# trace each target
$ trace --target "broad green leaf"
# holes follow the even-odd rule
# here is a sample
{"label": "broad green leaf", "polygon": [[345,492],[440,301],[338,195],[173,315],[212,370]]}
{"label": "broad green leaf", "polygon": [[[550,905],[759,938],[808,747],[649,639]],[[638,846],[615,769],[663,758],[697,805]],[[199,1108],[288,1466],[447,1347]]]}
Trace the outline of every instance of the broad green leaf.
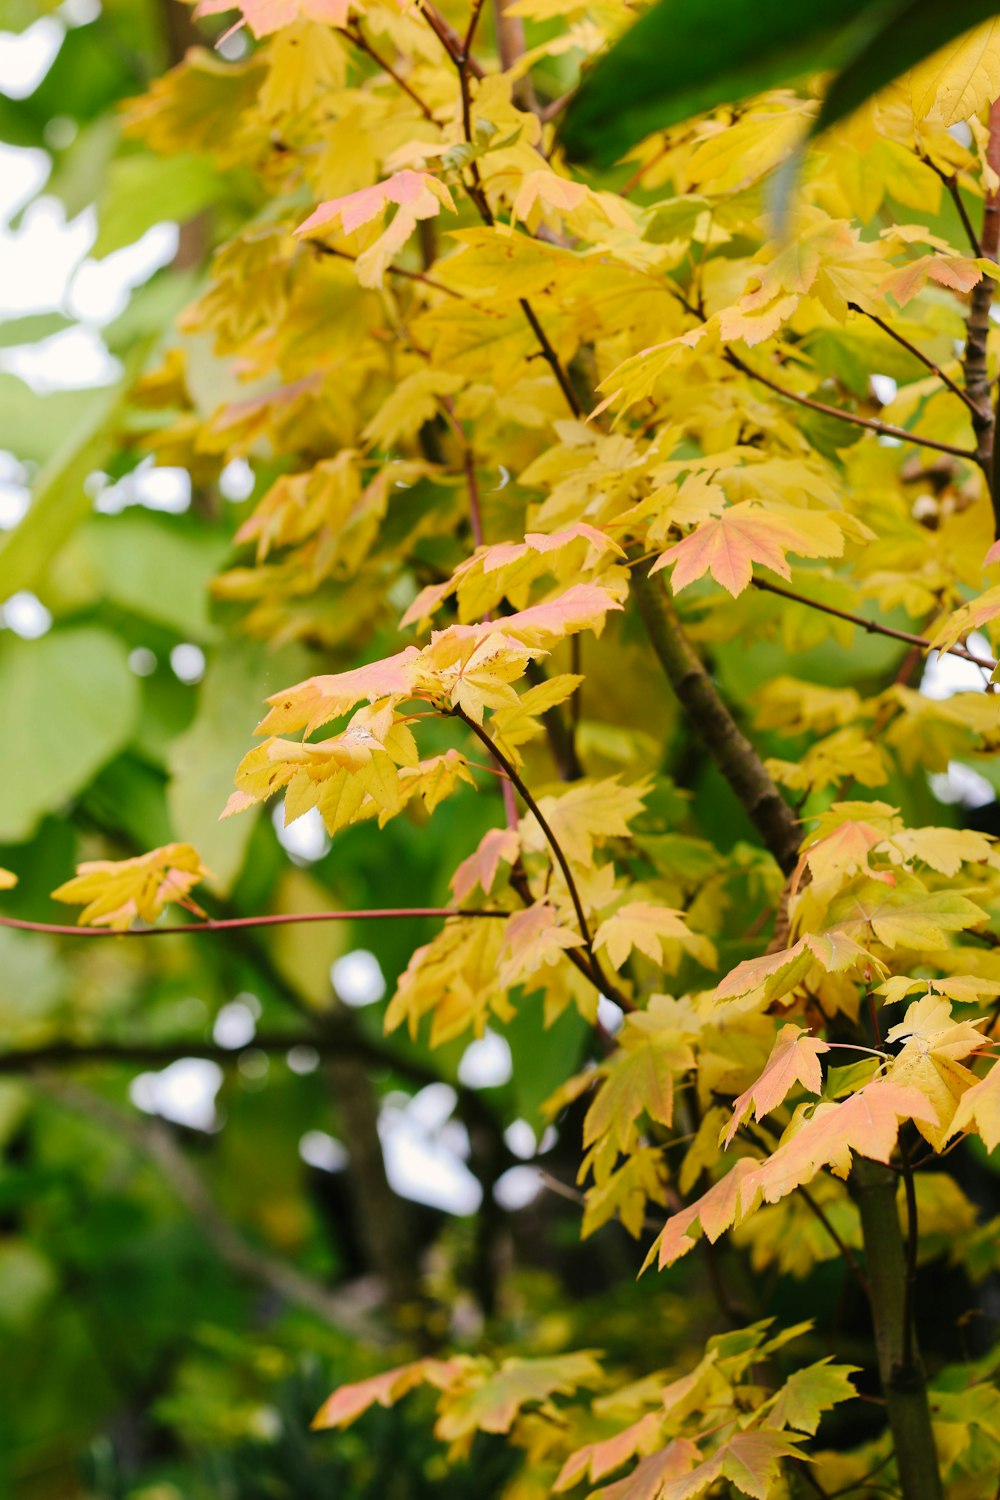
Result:
{"label": "broad green leaf", "polygon": [[37,641],[25,641],[8,634],[0,638],[0,701],[3,705],[4,733],[0,741],[0,841],[17,842],[29,836],[44,813],[58,810],[124,745],[131,731],[137,700],[136,680],[128,669],[125,647],[111,635],[90,626],[51,632]]}
{"label": "broad green leaf", "polygon": [[99,259],[137,240],[154,224],[169,220],[184,223],[224,194],[224,184],[206,158],[188,155],[161,157],[146,153],[135,153],[112,162],[105,183],[104,192],[98,206],[99,230],[90,254]]}
{"label": "broad green leaf", "polygon": [[305,661],[300,652],[275,654],[259,644],[243,641],[212,657],[199,691],[197,714],[188,730],[171,745],[168,758],[170,777],[167,796],[170,814],[177,837],[195,844],[214,877],[213,886],[223,894],[229,890],[240,869],[254,823],[253,816],[218,821],[232,788],[232,768],[247,747],[246,706],[260,701],[284,679],[301,675]]}
{"label": "broad green leaf", "polygon": [[227,551],[226,539],[185,517],[167,517],[153,514],[137,506],[116,517],[95,517],[85,528],[80,537],[107,598],[130,612],[176,631],[183,639],[203,643],[213,640],[218,633],[209,616],[209,582],[218,570]]}
{"label": "broad green leaf", "polygon": [[873,15],[879,20],[899,9],[888,0],[829,0],[823,5],[788,6],[780,0],[660,0],[602,57],[584,81],[568,108],[561,135],[569,156],[607,167],[644,136],[712,108],[833,65],[851,55],[849,28]]}

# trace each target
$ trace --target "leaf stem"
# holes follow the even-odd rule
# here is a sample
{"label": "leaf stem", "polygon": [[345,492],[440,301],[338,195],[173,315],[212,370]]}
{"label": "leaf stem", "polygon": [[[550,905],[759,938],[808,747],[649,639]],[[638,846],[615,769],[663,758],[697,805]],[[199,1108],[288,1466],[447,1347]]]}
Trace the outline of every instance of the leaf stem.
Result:
{"label": "leaf stem", "polygon": [[866,317],[897,343],[904,348],[939,379],[956,396],[963,402],[974,416],[978,415],[978,409],[968,393],[950,377],[928,356],[884,319],[854,303],[847,304],[851,310]]}

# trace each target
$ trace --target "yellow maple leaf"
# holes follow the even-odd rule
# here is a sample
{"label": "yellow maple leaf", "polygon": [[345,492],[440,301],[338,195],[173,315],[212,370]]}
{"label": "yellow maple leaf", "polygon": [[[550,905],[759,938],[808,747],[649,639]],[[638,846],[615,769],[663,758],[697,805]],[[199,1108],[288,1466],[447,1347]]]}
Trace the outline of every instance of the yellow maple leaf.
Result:
{"label": "yellow maple leaf", "polygon": [[242,18],[225,35],[223,40],[245,24],[258,39],[300,20],[312,21],[326,26],[339,27],[346,25],[350,8],[362,9],[356,0],[198,0],[195,15],[200,17],[240,10]]}
{"label": "yellow maple leaf", "polygon": [[397,212],[383,233],[357,257],[356,267],[359,283],[364,286],[380,286],[387,266],[395,254],[402,249],[419,221],[434,217],[445,207],[455,213],[454,201],[448,187],[429,173],[404,169],[382,182],[321,204],[295,231],[296,235],[309,236],[338,222],[344,234],[350,234],[379,217],[390,203],[397,206]]}
{"label": "yellow maple leaf", "polygon": [[594,937],[594,948],[606,948],[609,960],[616,970],[620,969],[633,949],[637,949],[658,964],[666,964],[672,970],[676,970],[681,950],[687,951],[706,968],[712,968],[717,960],[714,947],[706,937],[690,930],[680,911],[643,901],[627,902],[601,923]]}
{"label": "yellow maple leaf", "polygon": [[989,21],[960,37],[913,68],[905,78],[916,121],[931,120],[946,127],[968,119],[1000,94],[1000,21]]}
{"label": "yellow maple leaf", "polygon": [[786,1024],[779,1033],[764,1070],[757,1080],[734,1101],[733,1115],[725,1134],[725,1146],[729,1146],[740,1124],[752,1107],[755,1119],[759,1120],[778,1106],[797,1082],[812,1093],[818,1094],[822,1086],[822,1072],[818,1057],[828,1050],[828,1043],[791,1024]]}
{"label": "yellow maple leaf", "polygon": [[954,1112],[949,1133],[953,1134],[976,1127],[989,1153],[995,1151],[1000,1142],[1000,1070],[995,1062],[984,1078],[975,1082],[964,1094]]}
{"label": "yellow maple leaf", "polygon": [[79,865],[76,876],[53,891],[53,898],[68,904],[84,904],[78,919],[80,924],[126,930],[134,919],[154,923],[168,902],[178,903],[203,916],[203,912],[189,897],[190,889],[211,874],[203,865],[195,849],[189,844],[173,843],[124,861],[90,861]]}
{"label": "yellow maple leaf", "polygon": [[739,502],[715,518],[709,519],[659,557],[649,572],[673,566],[672,587],[675,595],[707,572],[736,598],[751,582],[755,561],[788,579],[792,574],[785,555],[789,551],[808,557],[841,556],[845,540],[841,529],[831,517],[820,512],[796,513],[766,508],[751,502]]}

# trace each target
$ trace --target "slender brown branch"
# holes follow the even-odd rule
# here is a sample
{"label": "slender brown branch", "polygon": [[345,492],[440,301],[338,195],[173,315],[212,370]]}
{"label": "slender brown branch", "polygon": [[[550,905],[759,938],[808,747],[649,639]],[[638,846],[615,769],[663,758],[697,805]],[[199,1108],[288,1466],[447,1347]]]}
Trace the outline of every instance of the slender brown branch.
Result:
{"label": "slender brown branch", "polygon": [[408,83],[377,51],[363,34],[357,19],[353,18],[346,27],[337,27],[336,30],[369,56],[374,63],[388,75],[419,109],[427,120],[434,122],[433,111]]}
{"label": "slender brown branch", "polygon": [[728,348],[723,354],[728,362],[750,378],[766,386],[778,395],[803,407],[879,434],[978,463],[978,454],[974,451],[921,436],[904,428],[897,427],[874,418],[868,418],[799,394],[786,388],[751,367]]}
{"label": "slender brown branch", "polygon": [[120,930],[105,928],[54,924],[0,915],[0,926],[57,936],[95,938],[146,938],[171,935],[185,935],[253,928],[335,921],[415,918],[484,917],[506,919],[511,913],[492,909],[410,907],[402,908],[366,909],[303,913],[277,913],[217,919],[175,925],[153,926]]}
{"label": "slender brown branch", "polygon": [[637,1008],[634,1004],[604,972],[594,950],[592,937],[576,882],[562,847],[530,790],[513,764],[496,745],[482,725],[478,724],[459,705],[450,711],[463,722],[481,741],[505,772],[538,824],[563,874],[590,961],[593,981],[605,996],[615,1001],[623,1010],[632,1011]]}
{"label": "slender brown branch", "polygon": [[[1000,537],[1000,479],[995,468],[998,457],[995,435],[996,421],[990,387],[988,367],[988,345],[995,285],[991,277],[983,275],[971,292],[967,318],[964,360],[965,384],[973,409],[972,423],[976,439],[976,460],[983,472],[989,488],[995,517],[995,533]],[[980,239],[980,255],[996,262],[1000,248],[1000,192],[988,191],[985,198],[982,233]],[[995,101],[990,109],[987,162],[995,172],[1000,171],[1000,101]]]}
{"label": "slender brown branch", "polygon": [[[752,582],[756,588],[796,602],[804,606],[827,614],[852,624],[870,634],[878,634],[926,650],[937,650],[926,637],[904,631],[833,606],[755,576]],[[944,649],[940,654],[950,654],[973,663],[984,670],[992,672],[997,666],[997,662],[991,658],[977,655],[959,644]]]}
{"label": "slender brown branch", "polygon": [[974,227],[963,199],[956,175],[947,175],[939,173],[952,198],[971,246],[976,256],[980,257],[983,252],[979,237]]}
{"label": "slender brown branch", "polygon": [[[422,272],[416,271],[391,263],[387,268],[388,273],[411,281],[418,282],[457,300],[467,300],[462,294]],[[357,256],[319,240],[312,239],[307,242],[318,254],[339,258],[356,264]]]}
{"label": "slender brown branch", "polygon": [[[462,37],[429,0],[421,0],[420,9],[432,30],[454,63],[464,55]],[[485,76],[482,66],[470,55],[465,61],[470,73],[479,80]]]}
{"label": "slender brown branch", "polygon": [[519,304],[540,345],[543,356],[549,364],[565,399],[575,417],[580,418],[583,414],[583,409],[572,386],[571,382],[528,299],[520,297]]}
{"label": "slender brown branch", "polygon": [[798,1192],[813,1214],[822,1225],[839,1252],[867,1298],[871,1296],[867,1279],[852,1250],[843,1239],[822,1207],[813,1196],[806,1186],[800,1184]]}
{"label": "slender brown branch", "polygon": [[632,573],[632,589],[651,644],[676,695],[717,766],[780,867],[788,875],[797,861],[801,833],[794,813],[767,772],[755,748],[740,729],[687,638],[661,583],[640,568]]}
{"label": "slender brown branch", "polygon": [[968,393],[950,377],[927,355],[889,323],[878,315],[867,310],[854,303],[848,303],[849,309],[866,317],[934,374],[951,392],[963,402],[974,416],[978,414],[978,409]]}

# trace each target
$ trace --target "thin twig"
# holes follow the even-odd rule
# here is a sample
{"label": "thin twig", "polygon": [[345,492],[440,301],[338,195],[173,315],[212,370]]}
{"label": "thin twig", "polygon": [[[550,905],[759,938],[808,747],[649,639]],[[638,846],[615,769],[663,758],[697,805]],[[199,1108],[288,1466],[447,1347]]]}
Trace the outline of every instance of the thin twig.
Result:
{"label": "thin twig", "polygon": [[[457,300],[467,300],[461,293],[447,286],[422,272],[416,271],[391,263],[386,269],[388,273],[411,281],[418,282]],[[342,249],[330,245],[320,240],[311,239],[308,242],[317,253],[342,259],[355,264],[358,257]]]}
{"label": "thin twig", "polygon": [[407,82],[376,50],[362,33],[358,22],[355,17],[344,27],[335,28],[338,32],[346,37],[376,63],[418,107],[427,120],[434,122],[434,116],[432,110]]}
{"label": "thin twig", "polygon": [[478,737],[505,772],[538,824],[563,874],[590,961],[593,981],[605,996],[615,1001],[623,1010],[634,1011],[637,1007],[605,974],[594,950],[593,941],[577,885],[562,847],[530,790],[513,764],[496,745],[482,725],[478,724],[459,705],[450,711],[457,717]]}
{"label": "thin twig", "polygon": [[755,577],[752,581],[758,589],[777,595],[848,622],[869,633],[879,634],[925,650],[938,650],[940,654],[951,654],[968,661],[989,672],[996,670],[997,662],[991,658],[979,656],[960,645],[943,648],[937,648],[925,637],[898,629],[811,598],[766,580]]}
{"label": "thin twig", "polygon": [[938,378],[956,396],[962,401],[973,415],[978,415],[978,409],[966,391],[942,370],[934,361],[890,324],[879,316],[852,302],[847,305],[853,311],[867,317],[891,338],[906,350]]}
{"label": "thin twig", "polygon": [[812,1213],[822,1225],[840,1253],[867,1298],[870,1291],[866,1276],[851,1249],[843,1239],[822,1207],[804,1185],[800,1185],[798,1191]]}
{"label": "thin twig", "polygon": [[[454,63],[463,54],[463,42],[459,34],[429,0],[421,0],[420,9],[432,30]],[[467,67],[474,77],[481,80],[485,75],[484,70],[478,62],[470,56],[467,60]]]}
{"label": "thin twig", "polygon": [[186,935],[242,929],[336,921],[417,918],[482,917],[506,919],[511,913],[492,909],[479,909],[428,907],[365,909],[299,913],[277,913],[215,919],[184,924],[121,929],[54,924],[0,915],[0,926],[56,936],[94,938],[144,938],[173,935]]}
{"label": "thin twig", "polygon": [[939,173],[954,202],[961,221],[976,257],[981,257],[983,252],[979,237],[974,227],[962,197],[956,176]]}
{"label": "thin twig", "polygon": [[799,394],[786,388],[749,366],[730,349],[726,349],[723,356],[731,365],[752,379],[764,385],[783,398],[823,415],[829,416],[887,437],[938,451],[976,463],[978,459],[975,451],[921,436],[908,430],[871,418],[867,418]]}

